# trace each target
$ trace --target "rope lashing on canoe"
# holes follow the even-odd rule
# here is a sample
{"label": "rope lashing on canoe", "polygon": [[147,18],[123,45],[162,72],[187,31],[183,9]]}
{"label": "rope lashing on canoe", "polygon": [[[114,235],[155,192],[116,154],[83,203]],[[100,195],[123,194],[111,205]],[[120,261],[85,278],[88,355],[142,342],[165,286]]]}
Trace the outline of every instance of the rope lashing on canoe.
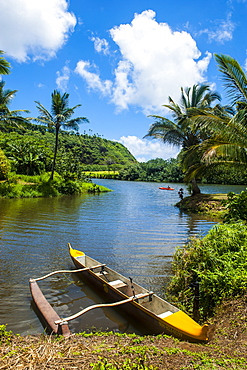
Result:
{"label": "rope lashing on canoe", "polygon": [[131,285],[132,292],[134,297],[135,297],[135,292],[133,284],[133,280],[130,276],[129,278]]}
{"label": "rope lashing on canoe", "polygon": [[77,313],[66,318],[64,318],[60,320],[56,320],[55,323],[56,325],[60,325],[67,324],[67,322],[79,317],[80,316],[91,310],[96,308],[113,307],[117,306],[130,302],[143,298],[152,296],[154,294],[151,290],[150,292],[141,294],[136,295],[138,296],[133,296],[127,299],[120,301],[112,303],[100,304],[93,305],[86,308],[82,310]]}
{"label": "rope lashing on canoe", "polygon": [[30,282],[34,281],[38,281],[43,280],[53,275],[60,273],[75,273],[85,271],[92,269],[100,268],[101,267],[102,269],[102,266],[107,266],[105,265],[100,264],[98,265],[93,266],[89,267],[86,267],[81,269],[73,270],[60,270],[52,272],[46,275],[39,278],[34,279],[30,279]]}

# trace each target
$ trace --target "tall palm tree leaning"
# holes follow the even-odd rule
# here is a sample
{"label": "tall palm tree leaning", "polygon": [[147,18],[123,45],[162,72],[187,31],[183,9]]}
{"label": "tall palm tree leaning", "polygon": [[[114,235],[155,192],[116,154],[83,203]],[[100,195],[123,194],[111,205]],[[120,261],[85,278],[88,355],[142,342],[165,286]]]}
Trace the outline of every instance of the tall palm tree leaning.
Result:
{"label": "tall palm tree leaning", "polygon": [[211,132],[211,137],[201,143],[188,154],[187,159],[190,162],[189,156],[199,155],[201,160],[199,164],[191,167],[187,173],[187,179],[192,178],[206,172],[212,168],[216,169],[221,166],[228,167],[232,167],[238,170],[246,170],[247,160],[247,75],[237,61],[228,55],[220,55],[216,54],[215,58],[218,64],[218,68],[222,75],[222,79],[232,108],[232,112],[226,111],[213,111],[207,110],[203,111],[193,112],[194,120],[199,124]]}
{"label": "tall palm tree leaning", "polygon": [[[0,74],[3,75],[8,75],[10,73],[10,69],[11,65],[10,64],[4,57],[0,56]],[[1,49],[0,51],[0,55],[3,55],[4,53]]]}
{"label": "tall palm tree leaning", "polygon": [[79,104],[69,109],[69,94],[67,93],[61,94],[58,90],[54,90],[54,91],[51,95],[52,99],[51,108],[51,113],[40,103],[36,101],[35,102],[40,113],[39,117],[35,119],[38,120],[37,121],[47,125],[50,128],[55,128],[55,143],[53,160],[51,173],[50,180],[53,180],[55,168],[58,146],[58,142],[59,132],[61,127],[65,129],[72,129],[78,131],[79,127],[78,125],[83,122],[90,122],[87,118],[83,117],[71,118],[74,113],[75,109],[82,105]]}
{"label": "tall palm tree leaning", "polygon": [[[216,92],[211,92],[209,85],[192,85],[194,86],[185,89],[181,88],[181,100],[180,105],[175,103],[169,95],[168,99],[170,104],[163,106],[169,109],[172,113],[173,120],[160,116],[154,115],[150,116],[155,118],[155,122],[150,127],[148,133],[143,137],[150,137],[161,140],[165,143],[182,148],[182,153],[184,153],[188,150],[201,142],[205,138],[206,134],[205,130],[202,132],[200,125],[196,124],[191,118],[191,114],[189,114],[189,110],[193,107],[204,109],[210,107],[215,100],[220,100],[220,95]],[[192,187],[192,196],[201,192],[196,182],[196,178],[195,177],[191,179]],[[192,161],[196,163],[198,159],[195,156]]]}

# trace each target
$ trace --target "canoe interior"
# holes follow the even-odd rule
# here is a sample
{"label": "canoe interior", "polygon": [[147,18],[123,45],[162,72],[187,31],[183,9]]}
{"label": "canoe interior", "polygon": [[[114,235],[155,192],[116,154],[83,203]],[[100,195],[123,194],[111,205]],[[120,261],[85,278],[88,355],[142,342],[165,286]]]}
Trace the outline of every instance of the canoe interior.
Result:
{"label": "canoe interior", "polygon": [[[112,285],[115,288],[121,293],[126,296],[129,297],[143,293],[148,293],[149,291],[141,286],[134,282],[131,283],[129,279],[108,267],[104,267],[103,270],[99,267],[99,268],[92,270],[95,274],[108,284]],[[179,309],[172,305],[168,302],[157,296],[158,295],[152,294],[152,300],[145,298],[139,300],[138,303],[156,315],[163,315],[179,311]],[[92,267],[100,264],[97,260],[85,255],[81,256],[77,256],[76,259],[81,265],[87,267]],[[116,282],[116,284],[112,284],[112,282]],[[121,281],[124,284],[120,284]]]}

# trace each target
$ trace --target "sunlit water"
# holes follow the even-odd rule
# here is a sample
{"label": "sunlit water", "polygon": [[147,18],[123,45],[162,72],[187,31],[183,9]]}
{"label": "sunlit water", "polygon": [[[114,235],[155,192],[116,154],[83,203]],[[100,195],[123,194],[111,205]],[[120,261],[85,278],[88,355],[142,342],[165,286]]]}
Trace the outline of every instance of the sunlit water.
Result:
{"label": "sunlit water", "polygon": [[[87,254],[126,276],[130,276],[138,283],[162,296],[171,272],[171,260],[176,246],[186,243],[189,237],[195,235],[204,236],[215,223],[202,217],[187,215],[173,205],[179,200],[177,192],[181,184],[168,185],[175,187],[174,191],[159,191],[159,183],[130,182],[109,180],[94,180],[114,191],[103,194],[45,199],[12,199],[0,200],[0,252],[1,274],[0,297],[0,324],[8,324],[8,329],[23,335],[40,333],[44,330],[32,307],[28,283],[29,278],[38,277],[55,270],[73,268],[67,249],[68,241],[77,249],[81,249]],[[70,315],[96,302],[102,302],[102,298],[85,285],[77,282],[76,276],[66,275],[57,275],[39,284],[49,301],[62,317]],[[131,332],[140,330],[117,311],[112,309],[98,309],[89,312],[81,318],[72,323],[72,330],[80,331],[92,328]],[[202,186],[202,193],[226,193],[230,191],[240,192],[245,187],[215,186]]]}

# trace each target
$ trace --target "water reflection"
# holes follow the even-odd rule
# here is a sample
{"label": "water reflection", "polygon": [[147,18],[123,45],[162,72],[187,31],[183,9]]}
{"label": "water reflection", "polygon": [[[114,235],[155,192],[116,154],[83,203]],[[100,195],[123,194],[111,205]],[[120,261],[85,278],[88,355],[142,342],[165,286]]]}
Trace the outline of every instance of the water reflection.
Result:
{"label": "water reflection", "polygon": [[[0,323],[8,323],[9,330],[22,334],[43,332],[42,327],[31,306],[28,284],[29,277],[37,277],[58,269],[69,269],[73,267],[68,255],[67,246],[68,241],[76,248],[80,249],[99,261],[108,265],[124,275],[133,277],[136,282],[161,295],[171,273],[171,262],[175,247],[183,244],[194,234],[205,235],[214,223],[202,217],[188,215],[179,211],[174,205],[178,200],[177,190],[182,184],[174,185],[175,191],[164,192],[158,189],[159,183],[139,183],[108,180],[95,181],[112,189],[115,191],[98,195],[44,199],[0,199],[0,253],[1,274],[0,297]],[[42,283],[42,289],[61,316],[67,316],[101,300],[96,294],[83,284],[74,284],[73,276],[67,275],[52,278]],[[74,330],[92,326],[117,330],[135,330],[116,310],[107,309],[89,312],[87,318],[76,321],[73,325]],[[231,190],[226,187],[207,187],[204,192],[227,192]]]}

